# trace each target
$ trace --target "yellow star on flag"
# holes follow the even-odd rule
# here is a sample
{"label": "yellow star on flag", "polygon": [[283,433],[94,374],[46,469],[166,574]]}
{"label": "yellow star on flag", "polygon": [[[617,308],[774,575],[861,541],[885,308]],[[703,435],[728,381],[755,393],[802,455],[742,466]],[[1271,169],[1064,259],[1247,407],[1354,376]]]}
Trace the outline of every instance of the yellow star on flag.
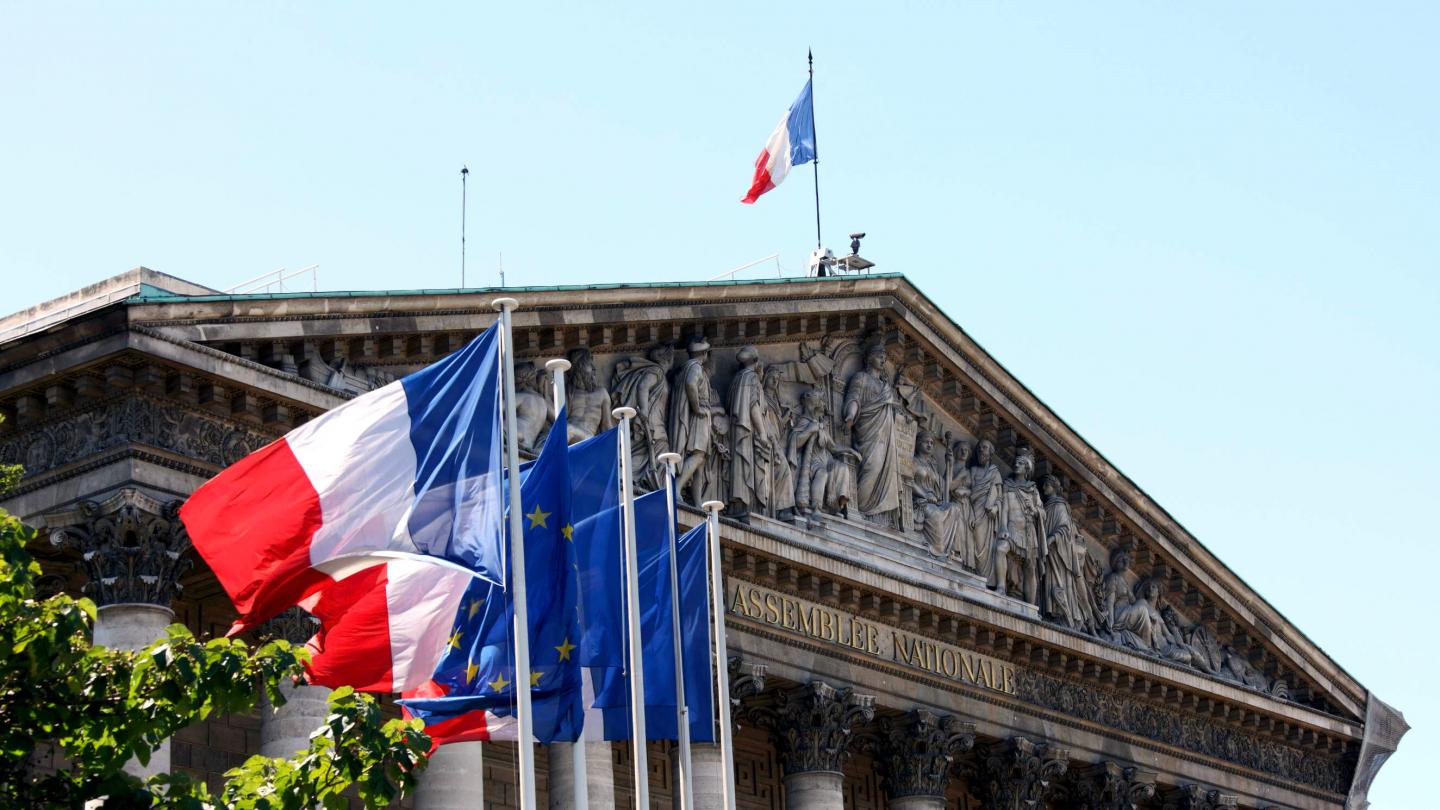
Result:
{"label": "yellow star on flag", "polygon": [[493,690],[497,692],[502,691],[511,684],[505,678],[502,672],[497,678],[487,683],[488,686]]}
{"label": "yellow star on flag", "polygon": [[468,606],[468,619],[473,619],[485,603],[485,599],[479,599],[477,600],[472,600]]}
{"label": "yellow star on flag", "polygon": [[459,650],[460,647],[460,641],[462,634],[459,628],[456,628],[449,639],[448,646]]}
{"label": "yellow star on flag", "polygon": [[562,534],[567,541],[573,541],[573,533],[574,529],[572,524],[567,524],[561,531]]}
{"label": "yellow star on flag", "polygon": [[473,681],[478,673],[480,667],[472,662],[470,662],[465,669],[466,677],[466,682],[467,684]]}
{"label": "yellow star on flag", "polygon": [[559,653],[561,661],[570,661],[571,651],[575,650],[577,645],[571,644],[567,635],[561,644],[554,647]]}
{"label": "yellow star on flag", "polygon": [[531,684],[532,688],[538,685],[539,681],[544,674],[543,672],[539,671],[532,671],[531,676]]}
{"label": "yellow star on flag", "polygon": [[541,511],[538,503],[532,512],[524,516],[530,521],[529,529],[533,529],[537,527],[548,528],[546,521],[551,513]]}

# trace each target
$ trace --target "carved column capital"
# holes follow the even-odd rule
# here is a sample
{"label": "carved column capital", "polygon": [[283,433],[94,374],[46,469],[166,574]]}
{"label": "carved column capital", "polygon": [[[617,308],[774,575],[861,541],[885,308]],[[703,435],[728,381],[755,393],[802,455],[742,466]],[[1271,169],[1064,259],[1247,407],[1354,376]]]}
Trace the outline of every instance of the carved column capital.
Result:
{"label": "carved column capital", "polygon": [[996,810],[1025,810],[1042,806],[1052,791],[1056,780],[1067,771],[1070,754],[1069,750],[1023,737],[1015,737],[1008,741],[992,745],[984,752],[979,775],[974,785],[984,802],[984,806]]}
{"label": "carved column capital", "polygon": [[1237,807],[1238,800],[1236,796],[1223,794],[1217,790],[1209,790],[1199,785],[1187,784],[1167,791],[1164,798],[1163,810],[1232,810]]}
{"label": "carved column capital", "polygon": [[184,556],[191,544],[178,513],[181,500],[162,502],[132,489],[124,489],[102,502],[84,500],[74,510],[46,516],[45,523],[52,528],[51,544],[72,548],[80,553],[82,567],[89,579],[83,590],[100,606],[129,603],[153,604],[168,608],[181,589],[179,579],[194,563]]}
{"label": "carved column capital", "polygon": [[1156,774],[1107,761],[1083,769],[1076,773],[1075,807],[1079,810],[1134,810],[1141,804],[1154,797]]}
{"label": "carved column capital", "polygon": [[273,639],[283,639],[294,645],[303,645],[311,639],[320,628],[320,620],[298,606],[287,609],[261,625],[261,634]]}
{"label": "carved column capital", "polygon": [[858,722],[867,722],[874,717],[874,697],[856,694],[849,688],[837,688],[819,681],[783,691],[770,717],[787,775],[804,772],[821,771],[839,772],[848,754],[853,726]]}
{"label": "carved column capital", "polygon": [[939,717],[928,711],[919,708],[900,717],[882,719],[880,744],[877,752],[885,765],[884,789],[891,800],[911,796],[944,797],[955,757],[973,747],[975,739],[974,725],[952,716]]}

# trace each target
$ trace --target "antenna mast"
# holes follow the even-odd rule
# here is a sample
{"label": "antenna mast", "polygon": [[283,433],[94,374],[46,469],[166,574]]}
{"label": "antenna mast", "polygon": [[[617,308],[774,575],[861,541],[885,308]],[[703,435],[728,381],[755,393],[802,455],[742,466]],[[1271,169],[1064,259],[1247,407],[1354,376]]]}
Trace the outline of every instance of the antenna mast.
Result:
{"label": "antenna mast", "polygon": [[462,164],[461,176],[462,180],[462,222],[461,245],[461,288],[466,287],[466,268],[465,264],[466,230],[467,187],[468,173],[468,167]]}

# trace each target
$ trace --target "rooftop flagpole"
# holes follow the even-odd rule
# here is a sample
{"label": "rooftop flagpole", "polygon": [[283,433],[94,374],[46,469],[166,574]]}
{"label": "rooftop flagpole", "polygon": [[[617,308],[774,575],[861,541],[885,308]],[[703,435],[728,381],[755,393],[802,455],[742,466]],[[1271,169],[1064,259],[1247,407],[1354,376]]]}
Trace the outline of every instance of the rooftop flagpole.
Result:
{"label": "rooftop flagpole", "polygon": [[[823,248],[821,235],[820,200],[818,185],[818,131],[814,133],[815,149],[815,155],[812,161],[814,180],[816,223],[817,249]],[[816,129],[814,123],[813,52],[807,49],[807,59],[809,70],[810,97],[812,129]]]}
{"label": "rooftop flagpole", "polygon": [[461,245],[461,288],[464,288],[466,283],[466,218],[468,167],[462,165],[461,175],[462,179],[462,222]]}

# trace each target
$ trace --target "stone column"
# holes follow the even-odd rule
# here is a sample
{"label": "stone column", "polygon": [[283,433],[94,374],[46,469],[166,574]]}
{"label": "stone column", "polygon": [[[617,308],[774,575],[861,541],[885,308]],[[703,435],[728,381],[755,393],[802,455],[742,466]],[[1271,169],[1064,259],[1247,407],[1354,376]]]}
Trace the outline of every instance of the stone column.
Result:
{"label": "stone column", "polygon": [[[164,628],[175,620],[170,606],[181,589],[178,578],[192,565],[190,560],[181,558],[191,545],[178,515],[179,501],[164,503],[132,489],[124,489],[102,502],[86,501],[68,513],[47,516],[45,522],[52,527],[51,543],[78,550],[88,579],[83,591],[98,605],[93,637],[95,645],[135,652],[164,636]],[[170,742],[164,741],[143,767],[136,759],[126,764],[125,770],[141,779],[170,770]]]}
{"label": "stone column", "polygon": [[477,810],[484,807],[484,776],[482,742],[457,742],[439,746],[431,757],[428,766],[421,775],[415,794],[414,807],[418,810]]}
{"label": "stone column", "polygon": [[[280,688],[287,701],[279,708],[272,707],[267,697],[261,699],[260,754],[271,757],[289,757],[300,751],[308,748],[310,735],[323,724],[328,714],[328,698],[331,691],[328,687],[300,684],[294,685],[286,684]],[[261,634],[277,639],[282,639],[298,646],[304,645],[319,629],[319,621],[300,608],[292,607],[264,624]]]}
{"label": "stone column", "polygon": [[991,746],[986,750],[980,765],[980,771],[972,786],[988,810],[1024,810],[1045,806],[1046,799],[1054,793],[1055,781],[1067,771],[1070,754],[1068,750],[1022,737],[1017,738]]}
{"label": "stone column", "polygon": [[843,782],[842,765],[848,755],[853,726],[858,722],[867,722],[874,717],[873,697],[857,695],[849,688],[838,689],[822,682],[813,682],[782,692],[771,719],[785,773],[783,782],[786,793],[786,806],[792,810],[826,810],[843,807]]}
{"label": "stone column", "polygon": [[[692,743],[693,789],[696,810],[724,810],[724,759],[719,743]],[[729,677],[732,722],[738,727],[741,718],[747,716],[741,705],[742,701],[758,694],[764,690],[767,668],[762,664],[744,664],[739,656],[729,656],[727,662]]]}
{"label": "stone column", "polygon": [[552,743],[548,745],[548,774],[547,785],[550,810],[575,810],[574,787],[576,776],[575,745],[583,746],[585,758],[584,773],[580,775],[586,785],[586,801],[588,810],[615,810],[613,756],[611,743],[603,741],[575,743]]}
{"label": "stone column", "polygon": [[946,789],[955,759],[959,754],[972,748],[975,740],[974,726],[950,716],[941,718],[921,708],[898,718],[885,718],[881,724],[881,739],[878,747],[888,805],[893,810],[944,810]]}
{"label": "stone column", "polygon": [[1077,810],[1134,810],[1142,804],[1148,806],[1148,802],[1156,793],[1156,774],[1111,762],[1103,762],[1078,771],[1075,775],[1074,806]]}

